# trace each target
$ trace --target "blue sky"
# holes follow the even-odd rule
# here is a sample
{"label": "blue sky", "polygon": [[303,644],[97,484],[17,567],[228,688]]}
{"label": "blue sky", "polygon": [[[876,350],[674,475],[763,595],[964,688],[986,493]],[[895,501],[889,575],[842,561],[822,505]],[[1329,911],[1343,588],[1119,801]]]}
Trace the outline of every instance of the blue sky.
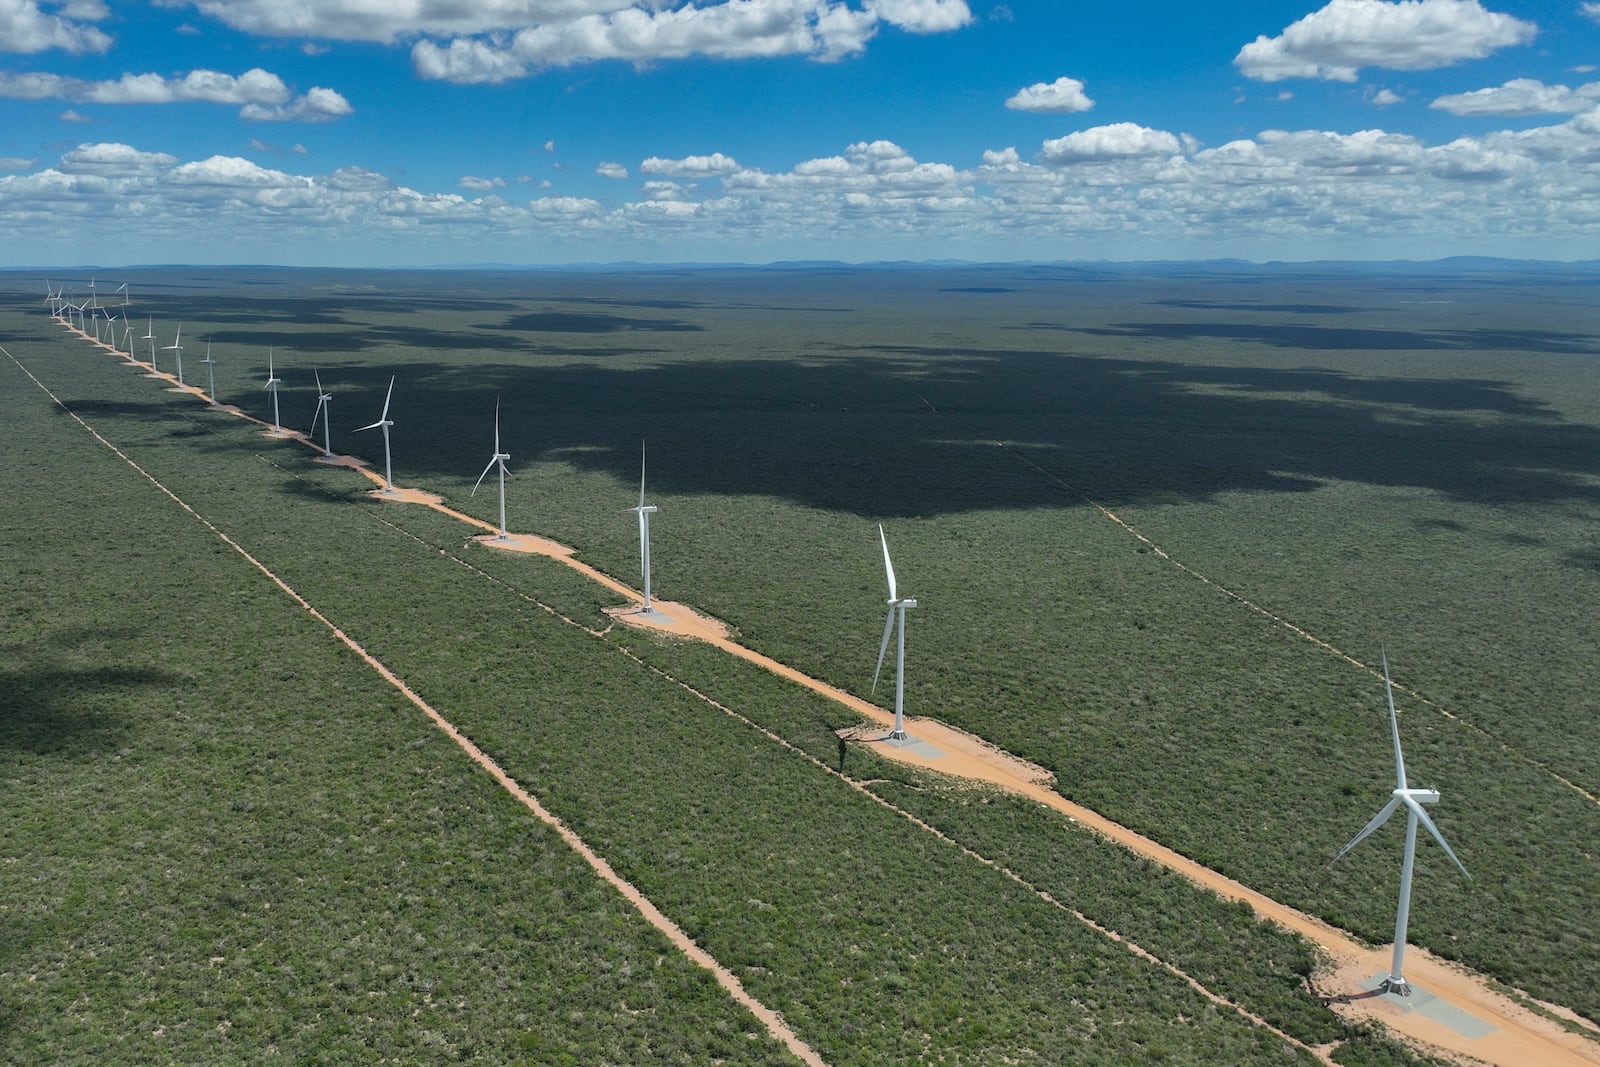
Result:
{"label": "blue sky", "polygon": [[108,6],[100,0],[0,0],[0,266],[175,262],[339,265],[840,259],[1424,258],[1468,254],[1574,259],[1600,257],[1600,3],[1587,0],[1264,0],[1183,4],[1138,0],[1091,6],[1048,0],[330,0],[164,0]]}

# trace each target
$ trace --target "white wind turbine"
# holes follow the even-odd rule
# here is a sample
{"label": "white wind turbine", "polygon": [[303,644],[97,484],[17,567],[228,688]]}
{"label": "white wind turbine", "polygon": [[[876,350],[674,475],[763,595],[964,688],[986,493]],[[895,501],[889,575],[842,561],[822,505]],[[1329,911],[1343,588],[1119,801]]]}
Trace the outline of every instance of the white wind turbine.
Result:
{"label": "white wind turbine", "polygon": [[282,380],[276,377],[273,368],[272,349],[269,345],[269,375],[265,382],[264,387],[270,391],[272,395],[274,421],[273,432],[277,434],[282,434],[279,415],[278,389]]}
{"label": "white wind turbine", "polygon": [[498,466],[499,502],[499,527],[498,540],[504,540],[508,538],[505,513],[505,486],[506,468],[505,461],[510,459],[510,454],[500,452],[499,411],[500,405],[498,397],[495,409],[494,452],[490,461],[481,474],[470,495],[474,494],[490,470]]}
{"label": "white wind turbine", "polygon": [[123,320],[124,328],[123,344],[126,349],[126,354],[130,363],[135,362],[132,350],[132,341],[133,339],[131,322],[124,316]]}
{"label": "white wind turbine", "polygon": [[163,346],[162,351],[175,351],[176,365],[176,378],[178,385],[183,386],[183,378],[181,358],[181,322],[177,330],[174,343],[168,346]]}
{"label": "white wind turbine", "polygon": [[315,428],[320,417],[324,427],[324,458],[331,458],[331,412],[330,408],[331,394],[325,391],[320,382],[320,373],[314,369],[314,375],[318,392],[317,403],[313,419],[308,436],[314,440]]}
{"label": "white wind turbine", "polygon": [[391,473],[391,459],[389,430],[394,424],[388,417],[395,378],[392,375],[380,419],[372,424],[358,428],[355,433],[376,428],[381,429],[383,437],[385,453],[385,485],[382,491],[387,494],[394,494]]}
{"label": "white wind turbine", "polygon": [[152,375],[156,372],[156,347],[154,344],[155,336],[153,332],[153,316],[147,318],[147,334],[142,339],[146,339],[150,344],[150,368]]}
{"label": "white wind turbine", "polygon": [[214,384],[214,366],[216,362],[212,355],[212,342],[208,336],[205,357],[199,361],[207,367],[208,384],[207,395],[212,407],[218,407],[216,399]]}
{"label": "white wind turbine", "polygon": [[892,631],[897,631],[896,689],[893,727],[886,739],[903,740],[908,739],[903,720],[905,632],[905,610],[919,606],[915,598],[898,598],[896,580],[882,524],[879,528],[889,589],[888,612],[872,687],[874,693],[884,660]]}
{"label": "white wind turbine", "polygon": [[1392,798],[1364,828],[1331,858],[1330,863],[1337,861],[1382,825],[1403,805],[1408,812],[1391,972],[1379,987],[1385,992],[1409,997],[1410,987],[1403,976],[1403,969],[1418,822],[1424,825],[1454,863],[1470,881],[1470,875],[1421,805],[1435,803],[1441,798],[1437,790],[1410,788],[1407,782],[1385,650],[1383,654],[1383,666],[1395,758],[1397,786],[1392,792]]}
{"label": "white wind turbine", "polygon": [[659,510],[656,506],[647,506],[645,502],[645,444],[641,441],[641,472],[639,502],[637,506],[628,510],[637,513],[639,521],[641,568],[643,581],[643,610],[647,612],[652,608],[649,524],[649,516]]}

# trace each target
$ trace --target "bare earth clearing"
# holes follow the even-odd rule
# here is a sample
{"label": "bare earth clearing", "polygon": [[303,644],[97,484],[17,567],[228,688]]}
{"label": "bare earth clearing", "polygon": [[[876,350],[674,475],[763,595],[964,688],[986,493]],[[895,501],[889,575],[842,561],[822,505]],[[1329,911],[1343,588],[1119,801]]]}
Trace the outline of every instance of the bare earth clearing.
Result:
{"label": "bare earth clearing", "polygon": [[[1061,796],[1051,788],[1051,774],[966,733],[929,719],[907,720],[913,740],[893,743],[856,730],[848,739],[871,744],[884,756],[958,778],[997,787],[1044,805],[1223,896],[1249,905],[1258,915],[1302,935],[1320,947],[1330,959],[1315,991],[1338,1012],[1352,1018],[1377,1020],[1425,1050],[1464,1062],[1480,1062],[1508,1066],[1600,1064],[1600,1041],[1574,1033],[1492,989],[1487,979],[1412,946],[1407,951],[1407,977],[1418,991],[1410,1000],[1369,992],[1374,979],[1389,973],[1389,947],[1369,948],[1319,920],[1281,904]],[[703,641],[846,706],[870,722],[891,726],[893,715],[878,706],[804,674],[731,640],[726,627],[682,604],[657,601],[646,612],[640,592],[574,558],[574,549],[535,535],[512,534],[501,540],[494,526],[446,506],[439,496],[414,489],[383,490],[384,478],[362,460],[341,455],[321,461],[355,469],[379,486],[371,495],[388,502],[421,504],[488,533],[473,539],[489,548],[542,555],[560,561],[635,604],[609,612],[616,620],[667,635]],[[531,800],[495,766],[484,765],[527,805]],[[615,884],[620,880],[584,846],[585,858]],[[820,1062],[791,1035],[783,1035],[788,1046],[810,1062]],[[1548,1011],[1595,1032],[1559,1006],[1540,1005]],[[640,910],[656,911],[629,886],[621,886]],[[290,431],[280,435],[317,449],[303,434]],[[234,408],[219,408],[268,428],[267,424]],[[481,763],[485,758],[464,738],[456,738]],[[693,947],[674,926],[674,939],[688,952]],[[759,1011],[768,1027],[782,1033],[782,1024]],[[207,400],[204,393],[190,385],[182,390]],[[423,709],[456,736],[431,708]],[[123,358],[127,356],[104,344],[100,347]],[[152,374],[176,384],[173,375]],[[68,329],[92,343],[92,336]],[[1109,520],[1125,525],[1108,511]]]}

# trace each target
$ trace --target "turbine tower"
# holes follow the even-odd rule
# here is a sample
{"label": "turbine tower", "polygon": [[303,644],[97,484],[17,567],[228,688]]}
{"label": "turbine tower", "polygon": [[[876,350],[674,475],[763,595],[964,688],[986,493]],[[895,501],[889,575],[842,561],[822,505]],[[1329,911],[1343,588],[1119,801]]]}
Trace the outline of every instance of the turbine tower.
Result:
{"label": "turbine tower", "polygon": [[470,495],[475,494],[476,490],[490,470],[498,466],[499,500],[499,531],[497,539],[502,541],[508,538],[505,513],[505,484],[506,468],[505,461],[511,458],[509,454],[501,452],[499,425],[499,399],[497,398],[495,410],[494,451],[490,461],[481,474]]}
{"label": "turbine tower", "polygon": [[208,384],[207,394],[211,407],[217,407],[214,385],[214,366],[216,362],[212,355],[212,342],[208,337],[205,356],[200,362],[207,366]]}
{"label": "turbine tower", "polygon": [[637,507],[628,510],[637,512],[639,521],[641,569],[643,581],[643,611],[650,612],[652,605],[649,524],[649,516],[659,510],[656,506],[647,506],[645,502],[645,444],[641,441],[641,474],[639,500]]}
{"label": "turbine tower", "polygon": [[317,403],[309,433],[314,442],[314,431],[320,416],[324,427],[324,458],[331,458],[331,414],[330,409],[331,393],[327,393],[321,385],[319,372],[314,369],[314,375],[318,392]]}
{"label": "turbine tower", "polygon": [[893,727],[886,740],[905,740],[909,736],[904,729],[903,712],[905,641],[905,610],[919,606],[915,598],[898,598],[896,580],[883,528],[880,523],[880,535],[889,590],[888,612],[872,687],[874,693],[884,660],[892,631],[897,633],[896,688]]}
{"label": "turbine tower", "polygon": [[181,327],[181,322],[176,333],[174,344],[167,346],[163,346],[162,350],[169,350],[175,352],[176,365],[177,369],[176,374],[176,379],[179,386],[184,385],[182,372],[181,353],[182,349],[181,342]]}
{"label": "turbine tower", "polygon": [[282,434],[279,413],[278,388],[282,380],[276,377],[273,368],[272,349],[269,345],[269,375],[265,382],[264,387],[271,391],[272,396],[274,421],[273,430],[274,434]]}
{"label": "turbine tower", "polygon": [[1407,782],[1385,649],[1382,654],[1387,699],[1390,716],[1398,786],[1392,792],[1392,798],[1364,828],[1331,858],[1330,863],[1337,861],[1382,825],[1403,805],[1408,811],[1391,971],[1379,987],[1386,992],[1409,997],[1411,988],[1403,976],[1403,970],[1418,822],[1424,825],[1448,856],[1470,881],[1470,875],[1421,805],[1435,803],[1441,798],[1437,790],[1410,788]]}
{"label": "turbine tower", "polygon": [[392,375],[380,419],[372,424],[358,428],[355,432],[378,428],[382,431],[385,453],[385,484],[382,492],[386,494],[393,494],[395,490],[392,484],[390,442],[389,430],[394,424],[388,417],[395,378]]}

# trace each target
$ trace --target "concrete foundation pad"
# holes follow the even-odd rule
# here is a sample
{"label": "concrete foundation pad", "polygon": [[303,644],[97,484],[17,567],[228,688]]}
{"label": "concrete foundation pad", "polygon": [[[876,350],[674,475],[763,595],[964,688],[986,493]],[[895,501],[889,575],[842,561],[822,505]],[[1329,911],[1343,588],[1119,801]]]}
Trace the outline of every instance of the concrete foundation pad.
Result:
{"label": "concrete foundation pad", "polygon": [[882,744],[913,753],[925,759],[935,760],[943,758],[945,754],[940,748],[916,738],[910,736],[903,738],[884,737],[880,740]]}
{"label": "concrete foundation pad", "polygon": [[[1377,993],[1378,997],[1387,1004],[1408,1012],[1414,1012],[1439,1024],[1464,1037],[1481,1038],[1495,1032],[1497,1027],[1411,983],[1409,997],[1390,992]],[[1374,976],[1361,984],[1364,989],[1375,992],[1381,988],[1388,977],[1387,973]]]}

